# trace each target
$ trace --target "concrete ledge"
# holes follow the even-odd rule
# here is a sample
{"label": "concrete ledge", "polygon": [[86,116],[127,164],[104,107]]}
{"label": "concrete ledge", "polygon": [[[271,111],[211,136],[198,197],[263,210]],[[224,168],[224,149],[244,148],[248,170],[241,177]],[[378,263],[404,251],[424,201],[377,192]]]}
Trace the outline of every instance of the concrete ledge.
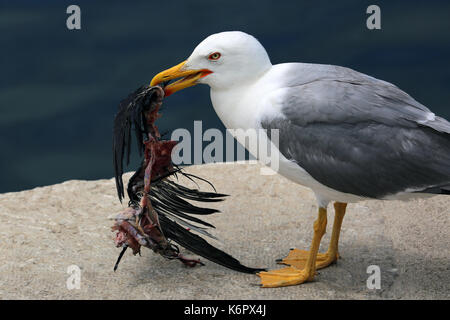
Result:
{"label": "concrete ledge", "polygon": [[[114,247],[109,217],[124,207],[117,200],[113,179],[94,181],[68,181],[61,184],[20,192],[0,194],[0,299],[381,299],[450,299],[450,196],[441,196],[408,202],[393,201],[389,202],[373,201],[350,205],[343,225],[340,247],[342,259],[335,265],[321,271],[314,282],[295,287],[264,289],[254,286],[259,281],[256,276],[237,273],[207,261],[204,267],[186,269],[177,261],[168,261],[144,248],[142,257],[134,257],[130,252],[126,253],[117,272],[113,273],[113,266],[120,250]],[[211,231],[223,241],[217,245],[249,266],[278,268],[274,260],[283,257],[291,247],[308,248],[312,235],[312,226],[317,210],[313,195],[308,189],[294,184],[278,175],[260,175],[260,165],[253,163],[247,164],[217,164],[188,167],[187,171],[208,179],[213,182],[218,191],[231,195],[225,202],[214,204],[223,212],[206,218],[218,229]],[[369,276],[366,272],[368,265],[378,265],[381,269],[381,290],[367,290],[366,281]],[[81,289],[67,290],[66,283],[68,278],[67,267],[74,264],[81,268]],[[322,243],[322,250],[326,249],[329,236],[327,232]],[[332,213],[330,209],[328,230],[331,231]],[[207,184],[201,184],[202,189],[208,189]]]}

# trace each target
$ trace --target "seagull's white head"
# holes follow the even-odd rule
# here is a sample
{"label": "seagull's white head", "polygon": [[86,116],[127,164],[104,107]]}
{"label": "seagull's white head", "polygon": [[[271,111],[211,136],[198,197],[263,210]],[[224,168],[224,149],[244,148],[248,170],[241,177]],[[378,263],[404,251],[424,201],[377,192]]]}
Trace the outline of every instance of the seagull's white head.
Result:
{"label": "seagull's white head", "polygon": [[150,85],[154,85],[177,78],[181,79],[165,87],[166,96],[180,90],[194,85],[198,83],[204,83],[209,85],[213,88],[224,89],[236,86],[240,86],[254,81],[271,68],[272,65],[265,49],[256,38],[243,32],[235,31],[214,34],[208,37],[197,46],[187,60],[156,75]]}

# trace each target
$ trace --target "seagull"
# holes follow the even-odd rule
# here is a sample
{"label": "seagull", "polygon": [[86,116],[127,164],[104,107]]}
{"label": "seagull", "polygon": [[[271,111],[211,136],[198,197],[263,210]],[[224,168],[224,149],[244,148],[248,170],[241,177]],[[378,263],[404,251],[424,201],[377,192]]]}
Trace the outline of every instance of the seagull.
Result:
{"label": "seagull", "polygon": [[[341,227],[348,203],[371,199],[386,200],[404,200],[441,194],[450,195],[450,123],[432,112],[396,86],[392,84],[345,67],[330,65],[303,63],[285,63],[273,65],[265,49],[255,37],[240,31],[231,31],[210,35],[197,46],[187,60],[156,75],[151,82],[151,86],[181,78],[165,87],[165,96],[199,83],[210,85],[211,101],[214,109],[227,129],[278,130],[278,140],[275,147],[279,160],[278,173],[296,183],[308,187],[314,192],[318,207],[318,216],[313,226],[313,239],[309,250],[293,249],[280,263],[288,266],[282,268],[258,273],[262,287],[278,287],[296,285],[313,280],[317,270],[335,263],[339,257],[338,246]],[[325,253],[319,253],[319,246],[327,224],[327,206],[333,202],[335,214],[329,248]],[[267,134],[268,141],[272,141],[271,135]]]}

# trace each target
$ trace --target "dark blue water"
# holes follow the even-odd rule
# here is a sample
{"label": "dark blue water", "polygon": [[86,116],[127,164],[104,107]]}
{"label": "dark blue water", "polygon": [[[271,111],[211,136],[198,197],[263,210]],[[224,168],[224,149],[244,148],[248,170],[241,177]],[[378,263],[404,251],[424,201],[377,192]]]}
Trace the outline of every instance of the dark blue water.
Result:
{"label": "dark blue water", "polygon": [[[136,88],[149,82],[154,74],[185,59],[196,45],[209,34],[229,30],[241,30],[256,36],[266,48],[274,63],[297,61],[343,65],[394,83],[441,116],[450,118],[450,2],[443,1],[376,1],[381,8],[382,30],[371,31],[366,28],[366,7],[373,2],[363,1],[210,1],[2,1],[0,12],[0,192],[15,191],[59,182],[69,179],[89,179],[110,178],[113,174],[111,160],[111,141],[112,121],[119,101]],[[203,120],[203,130],[213,127],[223,129],[210,104],[208,87],[198,86],[177,93],[166,100],[164,115],[159,121],[160,128],[168,130],[183,127],[192,129],[194,120]],[[66,7],[74,3],[79,4],[82,12],[82,30],[70,32],[66,27]]]}

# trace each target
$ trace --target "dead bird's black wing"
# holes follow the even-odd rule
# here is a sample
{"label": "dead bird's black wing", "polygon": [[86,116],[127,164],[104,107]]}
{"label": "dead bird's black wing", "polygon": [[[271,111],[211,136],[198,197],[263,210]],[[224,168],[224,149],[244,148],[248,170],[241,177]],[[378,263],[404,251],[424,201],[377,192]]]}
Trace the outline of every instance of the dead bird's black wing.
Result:
{"label": "dead bird's black wing", "polygon": [[[243,265],[235,258],[210,244],[200,236],[192,232],[193,231],[201,235],[217,239],[207,231],[207,228],[216,228],[198,217],[220,212],[216,209],[208,208],[198,206],[186,200],[198,202],[214,202],[223,201],[226,195],[215,192],[206,192],[180,185],[172,179],[166,179],[170,177],[174,178],[179,174],[191,179],[202,179],[184,172],[176,166],[174,170],[159,178],[152,181],[152,187],[149,195],[152,206],[157,213],[161,228],[161,230],[166,238],[175,242],[186,249],[200,256],[218,264],[236,271],[247,273],[255,273],[265,270],[263,269],[251,268]],[[131,202],[138,203],[140,199],[139,190],[142,190],[143,182],[143,168],[141,167],[130,179],[127,190]]]}

